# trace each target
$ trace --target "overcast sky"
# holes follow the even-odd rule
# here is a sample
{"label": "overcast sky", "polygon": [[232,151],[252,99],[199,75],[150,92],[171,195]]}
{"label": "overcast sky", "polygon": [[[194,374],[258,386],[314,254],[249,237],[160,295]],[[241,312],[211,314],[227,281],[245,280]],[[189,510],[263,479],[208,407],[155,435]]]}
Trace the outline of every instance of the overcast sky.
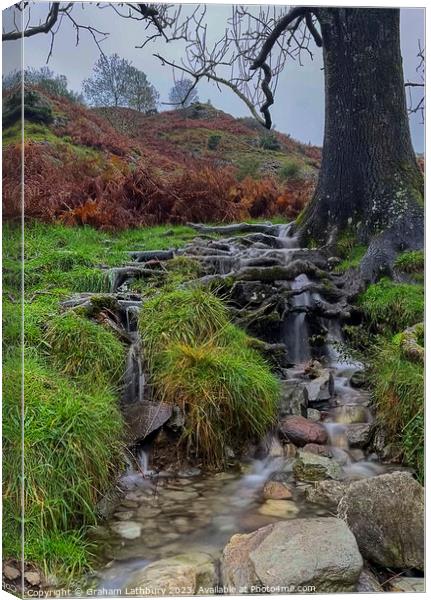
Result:
{"label": "overcast sky", "polygon": [[[324,106],[324,95],[321,51],[315,47],[312,60],[304,56],[303,66],[290,60],[281,74],[272,115],[275,128],[301,141],[321,145],[323,140]],[[105,54],[116,53],[129,60],[138,68],[145,72],[160,93],[161,101],[166,101],[173,82],[173,75],[170,67],[162,67],[159,61],[151,55],[155,52],[159,52],[169,58],[178,60],[184,51],[181,43],[164,44],[161,40],[142,49],[134,47],[144,41],[143,23],[119,18],[111,8],[101,10],[89,3],[83,8],[78,3],[72,11],[78,23],[95,25],[98,29],[111,33],[102,44]],[[88,32],[82,31],[78,47],[71,23],[65,21],[55,39],[54,51],[48,65],[51,69],[67,76],[71,88],[79,92],[83,80],[91,74],[92,68],[99,55],[97,47]],[[417,64],[418,40],[424,41],[424,9],[401,9],[401,41],[405,76],[406,80],[417,80],[416,69]],[[213,105],[236,116],[249,116],[248,108],[231,92],[225,88],[220,92],[214,84],[201,82],[198,88],[199,96],[202,101],[210,99]],[[26,66],[37,67],[45,65],[52,36],[41,34],[27,39],[25,43],[24,60]],[[222,34],[231,11],[231,5],[209,5],[207,15],[210,34],[214,39]],[[413,142],[417,152],[424,152],[424,129],[417,114],[410,119]],[[19,42],[9,42],[3,46],[5,71],[16,66],[16,58]],[[46,2],[32,8],[32,21],[46,14]],[[4,26],[7,30],[7,15],[4,15]],[[15,49],[15,61],[11,60]]]}

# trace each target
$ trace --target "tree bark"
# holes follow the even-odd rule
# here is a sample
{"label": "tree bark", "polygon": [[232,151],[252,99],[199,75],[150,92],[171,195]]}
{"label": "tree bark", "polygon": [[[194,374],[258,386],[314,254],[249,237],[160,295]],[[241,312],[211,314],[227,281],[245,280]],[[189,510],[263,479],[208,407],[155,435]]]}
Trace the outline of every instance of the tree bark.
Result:
{"label": "tree bark", "polygon": [[[407,113],[399,33],[399,9],[316,8],[315,12],[321,27],[323,44],[325,79],[325,130],[321,169],[315,195],[298,221],[302,236],[324,241],[334,229],[339,233],[348,230],[367,243],[380,233],[391,255],[403,249],[423,247],[423,180],[412,146]],[[381,265],[369,265],[368,271],[381,271]],[[374,241],[375,248],[374,254],[381,252],[380,245]],[[373,278],[377,274],[369,272],[366,278]]]}

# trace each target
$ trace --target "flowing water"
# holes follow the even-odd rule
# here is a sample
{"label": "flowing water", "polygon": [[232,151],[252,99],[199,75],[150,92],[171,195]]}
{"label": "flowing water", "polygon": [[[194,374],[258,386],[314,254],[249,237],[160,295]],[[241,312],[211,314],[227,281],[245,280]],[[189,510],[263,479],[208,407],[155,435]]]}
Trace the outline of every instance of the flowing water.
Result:
{"label": "flowing water", "polygon": [[[306,501],[304,493],[307,484],[295,482],[292,470],[294,457],[288,444],[283,450],[280,444],[270,441],[271,450],[266,458],[259,460],[247,459],[235,471],[206,475],[186,471],[181,477],[178,473],[154,474],[151,470],[148,448],[141,448],[140,452],[130,463],[119,484],[123,491],[109,520],[94,530],[94,537],[97,542],[100,566],[97,579],[100,590],[123,589],[136,571],[153,561],[189,551],[206,552],[218,558],[226,543],[233,534],[253,531],[274,521],[329,514],[328,510]],[[328,331],[327,344],[323,367],[331,371],[334,381],[334,395],[325,404],[322,414],[333,458],[342,465],[343,477],[347,480],[373,476],[384,471],[385,467],[365,455],[359,447],[352,448],[348,438],[351,428],[368,427],[372,419],[367,391],[353,388],[350,384],[351,375],[362,368],[360,364],[345,358],[340,350],[343,341],[340,324],[334,320],[322,319],[322,324]],[[292,280],[290,290],[300,292],[290,297],[290,307],[282,333],[293,368],[289,370],[293,377],[301,378],[305,365],[312,357],[307,316],[316,298],[309,290],[311,281],[304,273]],[[221,272],[230,271],[235,263],[240,267],[243,260],[276,257],[287,265],[298,246],[298,240],[291,235],[292,227],[288,225],[279,227],[280,249],[260,248],[259,244],[235,257],[224,257],[218,262]],[[136,340],[131,346],[127,361],[125,395],[127,401],[142,401],[145,387],[145,378]],[[292,490],[292,499],[283,501],[265,500],[263,496],[263,486],[270,476],[288,483]]]}

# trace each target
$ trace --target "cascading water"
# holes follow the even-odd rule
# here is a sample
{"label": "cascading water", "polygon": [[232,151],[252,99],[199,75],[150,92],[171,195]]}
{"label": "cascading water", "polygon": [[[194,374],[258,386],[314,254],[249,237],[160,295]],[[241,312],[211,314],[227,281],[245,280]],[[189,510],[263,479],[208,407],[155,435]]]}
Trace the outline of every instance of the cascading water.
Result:
{"label": "cascading water", "polygon": [[144,398],[145,380],[145,374],[140,353],[139,342],[133,342],[130,346],[126,361],[126,367],[124,375],[123,400],[126,403],[143,402]]}
{"label": "cascading water", "polygon": [[[299,364],[308,361],[311,357],[311,353],[309,341],[309,330],[306,318],[306,313],[311,304],[311,295],[309,291],[303,291],[302,293],[294,294],[291,299],[292,310],[290,311],[285,323],[283,335],[288,351],[289,360],[294,364]],[[301,290],[311,282],[305,274],[301,274],[295,278],[291,285],[291,291]]]}
{"label": "cascading water", "polygon": [[[190,551],[209,553],[216,557],[233,534],[250,532],[275,521],[299,517],[330,516],[333,510],[304,501],[304,484],[296,481],[292,467],[296,449],[290,445],[273,444],[270,435],[267,442],[267,456],[243,463],[236,472],[213,473],[209,476],[172,473],[151,477],[148,448],[144,448],[134,456],[122,481],[126,490],[108,527],[111,537],[100,544],[104,553],[102,557],[109,564],[100,575],[101,585],[108,589],[114,586],[121,588],[132,578],[134,573],[150,562]],[[313,409],[328,433],[328,444],[323,450],[342,467],[343,478],[350,480],[373,476],[384,471],[383,466],[366,458],[363,445],[351,444],[351,427],[368,427],[371,420],[367,391],[351,387],[350,380],[353,372],[361,369],[362,365],[345,359],[339,348],[342,338],[341,326],[336,319],[320,319],[328,334],[327,350],[319,364],[320,372],[331,375],[335,384],[329,395],[315,404],[321,410]],[[198,249],[204,256],[211,257],[215,270],[222,274],[231,269],[236,271],[255,262],[264,267],[272,260],[278,265],[288,265],[298,251],[302,257],[307,250],[299,247],[292,224],[278,226],[278,236],[265,245],[259,241],[236,244],[232,239],[214,242],[214,246],[205,248],[205,240],[200,240]],[[289,312],[284,323],[282,334],[293,368],[285,369],[286,377],[302,386],[311,381],[308,377],[311,354],[307,316],[322,299],[318,293],[311,291],[314,283],[304,274],[300,274],[290,283],[290,291],[299,292],[289,296]],[[125,402],[144,401],[145,379],[137,335],[128,355],[125,382]],[[285,483],[293,495],[287,500],[268,501],[262,491],[267,480]],[[128,330],[134,327],[136,316],[133,308],[126,316]],[[219,249],[223,257],[213,261],[215,249]],[[285,291],[288,287],[283,281],[278,287]]]}

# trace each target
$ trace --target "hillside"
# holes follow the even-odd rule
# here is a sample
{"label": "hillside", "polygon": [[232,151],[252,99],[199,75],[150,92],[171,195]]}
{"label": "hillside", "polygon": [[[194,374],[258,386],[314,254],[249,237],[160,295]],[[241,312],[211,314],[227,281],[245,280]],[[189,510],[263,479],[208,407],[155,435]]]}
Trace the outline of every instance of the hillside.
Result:
{"label": "hillside", "polygon": [[[280,133],[268,133],[251,119],[236,119],[208,105],[195,104],[186,109],[145,116],[129,109],[92,110],[36,88],[26,89],[25,135],[26,216],[48,221],[61,221],[67,224],[89,224],[106,229],[113,229],[170,222],[179,223],[190,221],[231,221],[236,219],[278,216],[293,218],[298,214],[312,193],[320,155],[318,148],[303,145]],[[13,218],[20,214],[20,191],[16,183],[19,179],[20,139],[19,113],[16,109],[19,98],[11,92],[4,100],[3,166],[6,183],[4,189],[4,217]]]}
{"label": "hillside", "polygon": [[149,115],[145,115],[129,109],[98,109],[97,112],[104,117],[120,132],[129,136],[161,155],[168,156],[179,163],[198,158],[219,166],[229,165],[235,167],[239,178],[249,175],[261,177],[270,176],[277,176],[282,179],[295,176],[300,179],[314,177],[320,165],[320,149],[314,146],[302,144],[279,132],[270,132],[252,118],[237,119],[209,104],[196,103],[186,108]]}

